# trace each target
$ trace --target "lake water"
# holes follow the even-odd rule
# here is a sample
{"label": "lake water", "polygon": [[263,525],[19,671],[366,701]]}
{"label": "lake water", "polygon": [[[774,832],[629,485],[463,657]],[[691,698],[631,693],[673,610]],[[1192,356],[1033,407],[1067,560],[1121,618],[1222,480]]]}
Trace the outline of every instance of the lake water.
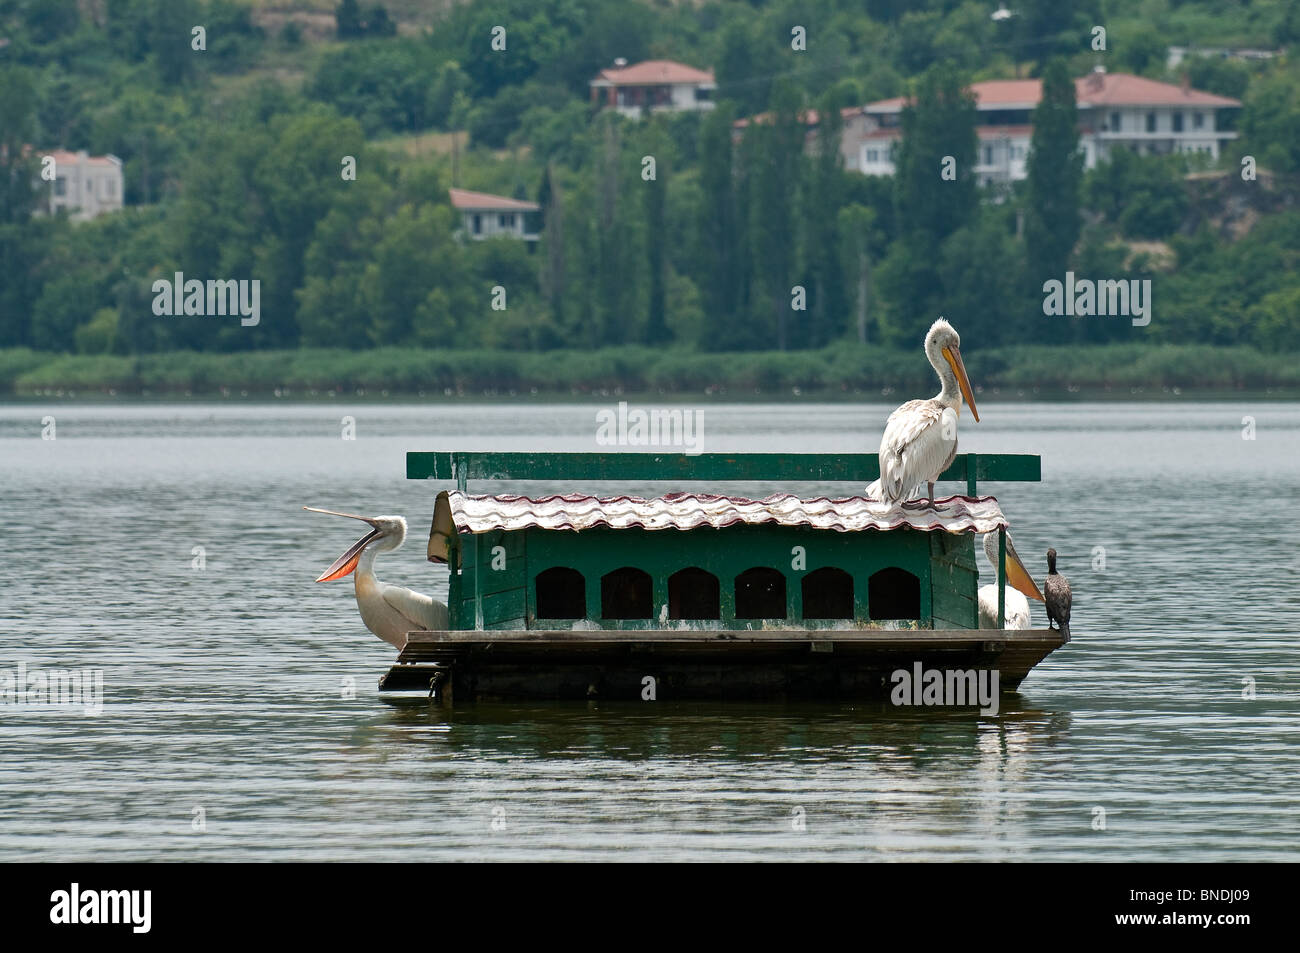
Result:
{"label": "lake water", "polygon": [[[702,705],[590,703],[439,708],[385,703],[374,687],[395,653],[361,626],[349,582],[317,586],[312,580],[359,535],[347,522],[301,511],[303,505],[409,517],[413,540],[378,562],[379,577],[446,597],[446,573],[423,560],[435,486],[403,479],[406,449],[595,450],[596,405],[151,405],[0,405],[0,524],[5,566],[0,611],[0,670],[102,669],[103,707],[0,704],[0,860],[449,860],[453,859],[1294,860],[1300,857],[1300,621],[1300,557],[1293,509],[1300,503],[1300,405],[1271,403],[985,403],[980,425],[962,416],[962,450],[1041,453],[1042,484],[989,484],[1011,518],[1018,550],[1041,580],[1046,547],[1054,545],[1075,592],[1074,640],[1037,667],[997,714],[866,705]],[[705,405],[704,451],[874,451],[889,405]],[[355,417],[356,440],[341,440],[343,415]],[[41,439],[44,416],[53,415],[56,440]],[[823,486],[806,492],[859,492],[861,487]],[[1244,416],[1254,418],[1255,440],[1243,440]]]}

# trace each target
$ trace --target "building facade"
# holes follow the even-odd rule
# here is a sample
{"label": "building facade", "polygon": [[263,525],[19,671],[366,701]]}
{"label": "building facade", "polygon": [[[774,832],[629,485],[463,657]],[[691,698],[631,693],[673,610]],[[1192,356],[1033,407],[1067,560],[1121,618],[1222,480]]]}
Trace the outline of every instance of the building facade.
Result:
{"label": "building facade", "polygon": [[[1235,132],[1222,128],[1222,111],[1241,108],[1238,100],[1129,74],[1110,74],[1100,68],[1075,81],[1081,148],[1086,169],[1106,160],[1115,148],[1125,148],[1142,155],[1198,153],[1217,161],[1225,143],[1237,137]],[[1024,180],[1032,134],[1032,112],[1042,97],[1040,80],[999,80],[972,84],[970,89],[976,100],[978,148],[974,173],[982,186]],[[858,152],[858,163],[848,166],[866,174],[892,175],[901,129],[901,113],[907,101],[901,97],[864,105],[861,111],[868,120],[855,142],[846,142],[841,152]]]}
{"label": "building facade", "polygon": [[539,238],[536,219],[541,207],[535,203],[485,193],[453,188],[449,190],[451,205],[462,215],[462,235],[474,241],[497,237],[511,237],[535,243]]}
{"label": "building facade", "polygon": [[632,119],[658,111],[677,112],[712,109],[715,105],[713,98],[716,84],[713,71],[697,69],[674,61],[655,60],[629,65],[622,59],[616,60],[613,68],[603,70],[590,83],[592,105],[600,109],[611,108]]}
{"label": "building facade", "polygon": [[49,214],[56,214],[64,210],[72,221],[87,221],[105,213],[121,210],[124,200],[124,182],[121,159],[113,155],[91,156],[84,150],[76,152],[58,150],[39,154],[42,169],[47,159],[53,159],[55,178],[51,181],[42,178],[40,183],[45,194],[42,210]]}

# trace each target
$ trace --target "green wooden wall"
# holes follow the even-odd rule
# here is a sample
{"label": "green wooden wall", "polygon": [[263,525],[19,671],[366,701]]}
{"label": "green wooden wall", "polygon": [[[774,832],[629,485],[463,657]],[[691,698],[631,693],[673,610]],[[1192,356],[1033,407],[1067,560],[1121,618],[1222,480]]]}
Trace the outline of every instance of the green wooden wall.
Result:
{"label": "green wooden wall", "polygon": [[[803,620],[802,577],[825,566],[847,571],[854,579],[854,614],[857,625],[869,624],[868,579],[880,569],[898,566],[920,580],[920,625],[938,628],[977,628],[976,590],[978,577],[972,535],[904,530],[846,533],[801,527],[740,526],[691,530],[597,529],[580,532],[533,529],[460,535],[460,553],[452,564],[451,625],[456,629],[564,628],[572,624],[563,620],[536,619],[536,575],[557,565],[575,569],[586,578],[587,624],[620,629],[657,629],[660,611],[668,602],[668,577],[682,568],[699,567],[719,578],[721,619],[706,623],[707,627],[743,629],[762,626],[762,620],[735,619],[735,576],[753,567],[771,567],[786,576],[787,623],[810,628],[843,626],[839,620]],[[626,565],[642,569],[652,577],[654,618],[647,620],[601,620],[601,577]],[[798,546],[803,550],[802,568],[795,568]]]}

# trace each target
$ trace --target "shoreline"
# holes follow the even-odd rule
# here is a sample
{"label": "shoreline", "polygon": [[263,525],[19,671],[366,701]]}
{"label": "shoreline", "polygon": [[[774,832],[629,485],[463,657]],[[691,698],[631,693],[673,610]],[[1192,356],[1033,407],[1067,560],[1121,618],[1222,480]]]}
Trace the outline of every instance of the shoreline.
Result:
{"label": "shoreline", "polygon": [[[895,404],[911,397],[896,392],[887,396],[876,392],[824,393],[698,394],[634,392],[544,392],[524,394],[467,393],[450,395],[391,392],[387,394],[332,392],[308,396],[254,392],[235,394],[120,393],[112,395],[74,390],[44,394],[0,394],[0,406],[30,406],[53,401],[67,405],[109,406],[118,404],[219,406],[226,405],[262,406],[283,405],[315,406],[333,403],[404,406],[443,404],[471,405],[586,404],[624,401],[643,407],[661,406],[678,407],[707,405],[820,404]],[[976,391],[978,405],[1006,403],[1151,403],[1204,402],[1300,401],[1300,388],[1275,388],[1234,390],[1183,388],[1178,391],[1132,391],[1084,389],[1076,392],[1057,391],[1032,393]]]}
{"label": "shoreline", "polygon": [[[249,401],[323,403],[340,400],[434,402],[583,402],[591,400],[683,403],[824,402],[893,402],[934,393],[934,372],[917,349],[894,349],[846,343],[819,351],[698,353],[680,350],[627,347],[588,351],[512,352],[384,348],[361,351],[311,349],[214,353],[179,351],[126,356],[54,354],[15,348],[0,349],[0,402],[38,401],[243,402]],[[978,399],[1065,402],[1091,400],[1300,399],[1300,367],[1246,346],[1140,344],[994,347],[965,355]]]}

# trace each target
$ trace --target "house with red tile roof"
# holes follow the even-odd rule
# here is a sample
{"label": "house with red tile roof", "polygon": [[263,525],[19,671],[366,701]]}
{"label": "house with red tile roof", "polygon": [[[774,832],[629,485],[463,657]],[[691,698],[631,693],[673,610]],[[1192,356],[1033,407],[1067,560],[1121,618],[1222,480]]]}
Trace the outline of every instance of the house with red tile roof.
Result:
{"label": "house with red tile roof", "polygon": [[[1239,100],[1129,74],[1107,73],[1100,68],[1075,81],[1081,146],[1086,169],[1106,159],[1114,148],[1127,148],[1141,154],[1202,153],[1217,161],[1224,144],[1238,135],[1221,127],[1221,112],[1241,107]],[[976,100],[978,149],[975,174],[982,185],[1024,180],[1032,134],[1032,112],[1042,98],[1041,81],[1036,79],[980,81],[968,87]],[[897,97],[842,111],[841,153],[845,168],[871,175],[893,175],[897,145],[901,138],[901,114],[907,99]],[[770,121],[768,113],[735,122],[737,135],[750,123]],[[813,109],[800,115],[810,128],[810,145],[819,118]]]}
{"label": "house with red tile roof", "polygon": [[612,68],[602,70],[590,83],[592,105],[598,108],[611,108],[630,118],[639,118],[652,112],[664,111],[675,112],[713,109],[713,96],[716,86],[713,70],[702,70],[671,60],[650,60],[630,65],[620,58]]}
{"label": "house with red tile roof", "polygon": [[[1236,138],[1236,133],[1221,127],[1221,112],[1241,107],[1239,100],[1129,74],[1109,73],[1100,67],[1075,81],[1081,148],[1086,169],[1106,160],[1115,148],[1125,148],[1146,156],[1197,152],[1217,161],[1225,143]],[[972,84],[970,90],[976,99],[978,148],[975,172],[981,184],[1005,183],[1025,179],[1032,132],[1032,112],[1042,97],[1041,80],[993,80]],[[901,136],[900,119],[905,100],[901,97],[866,104],[861,110],[872,122],[857,144],[860,159],[854,168],[867,174],[893,175],[895,147]]]}
{"label": "house with red tile roof", "polygon": [[536,217],[541,207],[536,203],[485,193],[456,188],[450,188],[449,195],[452,207],[462,215],[463,235],[473,240],[480,240],[501,236],[512,237],[534,242],[540,238],[536,228]]}
{"label": "house with red tile roof", "polygon": [[38,213],[55,214],[65,209],[72,221],[86,221],[103,214],[122,209],[124,199],[124,182],[121,159],[113,155],[91,156],[84,150],[73,152],[62,150],[36,152],[42,170],[46,167],[48,158],[53,160],[54,180],[41,179],[39,183],[44,194]]}

